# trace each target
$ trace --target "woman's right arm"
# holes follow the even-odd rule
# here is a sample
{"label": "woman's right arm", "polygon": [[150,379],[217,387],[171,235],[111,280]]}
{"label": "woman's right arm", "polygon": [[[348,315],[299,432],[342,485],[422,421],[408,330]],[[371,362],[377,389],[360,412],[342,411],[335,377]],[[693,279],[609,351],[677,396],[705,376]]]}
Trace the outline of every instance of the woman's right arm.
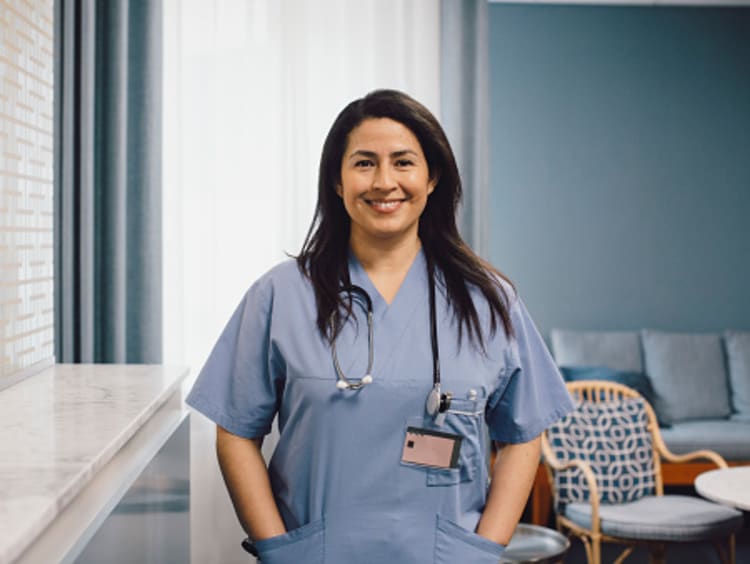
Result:
{"label": "woman's right arm", "polygon": [[273,496],[266,465],[261,453],[262,438],[248,439],[233,434],[217,425],[216,447],[218,459],[222,474],[241,525],[252,540],[262,540],[285,533],[286,529]]}

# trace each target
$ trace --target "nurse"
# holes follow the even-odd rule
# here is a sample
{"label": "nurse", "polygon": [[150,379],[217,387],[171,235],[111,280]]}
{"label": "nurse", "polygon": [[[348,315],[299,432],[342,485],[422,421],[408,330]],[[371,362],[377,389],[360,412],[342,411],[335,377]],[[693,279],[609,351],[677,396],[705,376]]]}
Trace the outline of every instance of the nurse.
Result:
{"label": "nurse", "polygon": [[[218,340],[187,401],[217,424],[217,456],[239,520],[264,564],[496,564],[513,533],[528,496],[540,456],[539,434],[573,407],[557,369],[514,287],[503,275],[472,252],[458,234],[455,217],[461,197],[461,184],[455,160],[444,132],[432,114],[415,100],[398,91],[378,90],[349,104],[337,117],[325,141],[320,164],[316,213],[300,255],[273,268],[250,287]],[[267,468],[260,446],[277,414],[280,439]],[[495,465],[488,468],[492,449],[498,450]]]}

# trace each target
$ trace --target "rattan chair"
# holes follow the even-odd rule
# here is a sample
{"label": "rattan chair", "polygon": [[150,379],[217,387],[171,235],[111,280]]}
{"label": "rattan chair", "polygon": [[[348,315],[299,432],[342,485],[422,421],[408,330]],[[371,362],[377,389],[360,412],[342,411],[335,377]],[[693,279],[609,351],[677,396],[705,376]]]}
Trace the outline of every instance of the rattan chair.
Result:
{"label": "rattan chair", "polygon": [[703,458],[722,468],[728,467],[723,458],[713,451],[703,450],[681,455],[670,453],[661,437],[656,416],[651,406],[634,390],[623,385],[602,381],[578,381],[566,386],[576,402],[576,410],[548,429],[542,437],[542,452],[551,488],[554,493],[557,527],[561,532],[578,537],[583,543],[589,564],[601,564],[601,543],[610,542],[626,546],[614,563],[622,563],[637,545],[645,545],[650,551],[652,564],[665,562],[665,545],[675,542],[713,541],[722,562],[735,563],[735,533],[743,524],[742,514],[738,511],[692,496],[664,495],[660,461],[679,462]]}

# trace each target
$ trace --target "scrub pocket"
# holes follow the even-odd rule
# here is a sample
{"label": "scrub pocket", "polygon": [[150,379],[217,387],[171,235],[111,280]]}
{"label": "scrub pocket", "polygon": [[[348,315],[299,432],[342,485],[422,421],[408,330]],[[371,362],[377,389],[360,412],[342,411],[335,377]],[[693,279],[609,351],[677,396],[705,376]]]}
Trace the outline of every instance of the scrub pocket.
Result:
{"label": "scrub pocket", "polygon": [[324,564],[325,556],[325,527],[324,520],[322,519],[307,524],[284,534],[254,542],[255,546],[260,556],[260,563],[265,564],[298,564],[302,562],[312,564]]}
{"label": "scrub pocket", "polygon": [[473,532],[467,530],[448,520],[437,515],[434,560],[434,564],[451,564],[460,563],[483,564],[498,564],[505,549],[503,545],[497,544]]}
{"label": "scrub pocket", "polygon": [[[430,468],[420,467],[426,472],[426,485],[431,486],[449,486],[464,482],[469,482],[475,479],[479,464],[480,453],[479,448],[480,418],[472,416],[448,413],[442,426],[437,426],[431,417],[416,416],[407,418],[407,427],[412,426],[455,434],[462,437],[459,457],[458,468]],[[415,466],[409,463],[400,462],[404,465]]]}

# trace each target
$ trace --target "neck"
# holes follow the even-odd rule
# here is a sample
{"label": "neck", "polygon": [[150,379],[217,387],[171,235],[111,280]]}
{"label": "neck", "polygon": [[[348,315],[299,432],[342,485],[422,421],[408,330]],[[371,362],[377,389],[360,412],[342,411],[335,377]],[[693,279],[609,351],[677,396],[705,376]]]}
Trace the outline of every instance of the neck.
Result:
{"label": "neck", "polygon": [[358,236],[353,233],[350,239],[351,250],[368,273],[391,271],[401,271],[410,266],[421,248],[421,242],[415,232],[414,237],[400,238],[396,240],[386,239],[376,239]]}

